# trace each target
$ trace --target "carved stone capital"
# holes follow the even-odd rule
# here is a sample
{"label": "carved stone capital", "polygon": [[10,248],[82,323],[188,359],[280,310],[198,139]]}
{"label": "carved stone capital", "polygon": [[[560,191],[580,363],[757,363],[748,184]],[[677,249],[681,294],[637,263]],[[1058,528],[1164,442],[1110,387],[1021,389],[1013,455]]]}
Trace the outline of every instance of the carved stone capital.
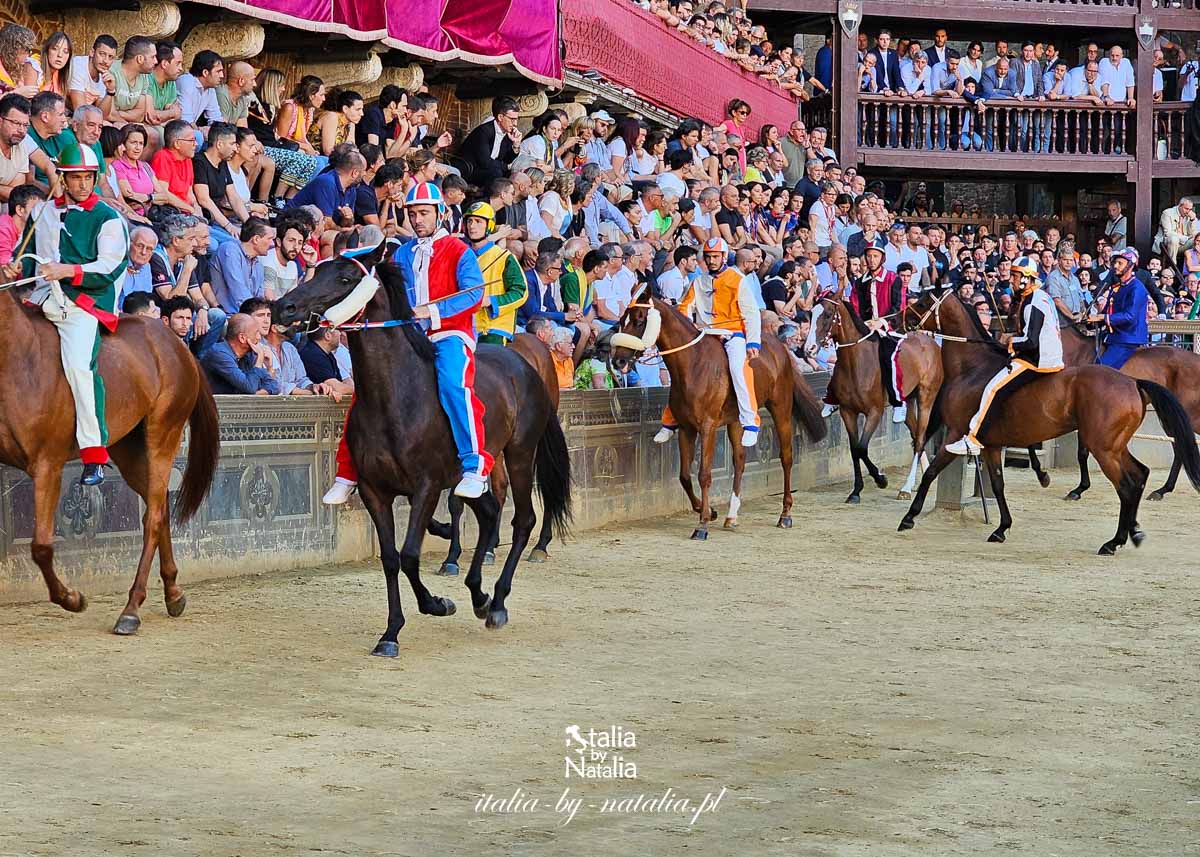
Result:
{"label": "carved stone capital", "polygon": [[382,64],[379,56],[371,53],[366,59],[355,61],[312,63],[304,65],[304,73],[316,75],[321,78],[327,87],[339,86],[344,87],[351,84],[362,84],[373,83],[378,80],[382,72]]}
{"label": "carved stone capital", "polygon": [[573,123],[577,120],[583,118],[587,115],[587,107],[583,104],[576,101],[557,103],[550,105],[552,108],[564,111],[567,115],[569,124]]}
{"label": "carved stone capital", "polygon": [[189,66],[196,54],[205,49],[214,49],[221,54],[227,65],[234,60],[243,60],[255,57],[262,52],[265,41],[265,30],[259,23],[245,19],[217,21],[198,25],[191,31],[182,45],[185,68]]}
{"label": "carved stone capital", "polygon": [[535,117],[540,115],[548,109],[549,105],[549,97],[545,91],[541,90],[534,93],[520,96],[517,100],[518,104],[518,110],[521,117]]}
{"label": "carved stone capital", "polygon": [[424,72],[420,65],[414,63],[404,67],[384,67],[378,78],[370,82],[355,82],[355,88],[368,100],[377,97],[385,85],[395,85],[409,92],[416,92],[424,83]]}
{"label": "carved stone capital", "polygon": [[153,39],[161,39],[172,35],[178,30],[181,20],[180,10],[176,4],[167,0],[144,0],[139,11],[117,11],[82,8],[71,9],[64,14],[64,29],[70,37],[78,53],[85,53],[99,34],[106,33],[113,35],[121,48],[131,35],[144,35]]}

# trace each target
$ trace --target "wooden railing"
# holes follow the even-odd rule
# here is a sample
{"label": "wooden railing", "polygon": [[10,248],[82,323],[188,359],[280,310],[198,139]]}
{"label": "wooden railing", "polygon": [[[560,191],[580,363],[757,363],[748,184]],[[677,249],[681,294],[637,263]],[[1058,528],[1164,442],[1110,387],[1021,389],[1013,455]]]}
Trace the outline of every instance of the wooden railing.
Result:
{"label": "wooden railing", "polygon": [[913,151],[941,151],[1018,154],[1087,156],[1092,155],[1132,156],[1135,136],[1134,112],[1125,105],[1100,106],[1079,102],[1020,101],[1007,99],[987,99],[983,111],[959,98],[889,96],[861,93],[858,100],[858,146],[863,149],[895,149]]}
{"label": "wooden railing", "polygon": [[1155,160],[1178,160],[1184,157],[1183,151],[1185,136],[1184,117],[1191,106],[1191,102],[1165,102],[1154,105],[1153,113],[1154,117]]}
{"label": "wooden railing", "polygon": [[963,228],[969,226],[974,227],[977,233],[985,229],[988,235],[1002,236],[1007,232],[1015,229],[1019,221],[1026,229],[1031,229],[1043,235],[1048,227],[1054,227],[1063,232],[1067,231],[1068,224],[1058,217],[1025,217],[1016,214],[956,215],[947,214],[921,215],[908,212],[900,212],[903,220],[919,224],[923,227],[940,226],[948,233],[962,232]]}
{"label": "wooden railing", "polygon": [[[827,129],[828,135],[826,146],[836,149],[836,138],[837,128],[834,120],[833,99],[831,95],[827,94],[814,97],[800,105],[800,114],[807,129],[811,130],[818,127],[823,127]],[[782,133],[787,129],[780,129]]]}

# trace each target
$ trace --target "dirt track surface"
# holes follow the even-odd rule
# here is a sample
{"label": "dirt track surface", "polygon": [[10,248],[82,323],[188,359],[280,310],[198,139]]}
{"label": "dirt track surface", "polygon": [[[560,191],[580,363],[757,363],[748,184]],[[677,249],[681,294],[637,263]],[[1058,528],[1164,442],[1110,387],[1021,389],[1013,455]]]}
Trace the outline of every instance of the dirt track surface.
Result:
{"label": "dirt track surface", "polygon": [[[1142,509],[1147,545],[1106,560],[1093,552],[1114,531],[1116,503],[1106,484],[1081,504],[1063,504],[1064,473],[1044,492],[1019,470],[1008,477],[1017,524],[1006,546],[986,545],[984,524],[931,512],[907,535],[894,532],[903,510],[892,494],[867,489],[861,508],[842,506],[843,489],[799,494],[794,531],[776,531],[777,501],[747,504],[739,533],[714,532],[707,545],[688,542],[692,517],[589,532],[553,550],[553,564],[519,568],[507,629],[491,633],[472,617],[462,583],[431,577],[431,589],[457,599],[459,614],[444,620],[410,614],[396,662],[367,656],[384,622],[384,592],[378,566],[336,567],[193,586],[186,617],[168,620],[154,589],[137,639],[106,634],[123,598],[97,598],[81,617],[41,604],[6,608],[0,623],[0,855],[573,855],[941,855],[945,854],[1170,855],[1200,853],[1196,669],[1198,645],[1197,497],[1188,491]],[[564,727],[600,728],[615,724],[635,733],[637,779],[591,782],[564,778]],[[693,800],[727,789],[715,811],[704,814],[601,812],[604,799],[660,795],[667,789]],[[528,813],[477,813],[479,794],[510,798],[515,790],[544,802]],[[585,801],[569,825],[552,808],[566,788]]]}

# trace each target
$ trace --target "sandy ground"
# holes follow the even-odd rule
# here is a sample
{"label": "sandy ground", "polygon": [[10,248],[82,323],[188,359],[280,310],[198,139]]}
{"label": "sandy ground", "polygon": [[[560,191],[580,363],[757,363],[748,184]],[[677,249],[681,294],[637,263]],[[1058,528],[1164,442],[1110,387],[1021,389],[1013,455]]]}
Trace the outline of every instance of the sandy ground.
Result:
{"label": "sandy ground", "polygon": [[[1019,470],[1008,478],[1018,524],[1006,546],[986,545],[983,524],[932,512],[909,534],[894,532],[903,509],[891,496],[868,488],[861,508],[842,506],[843,488],[798,495],[796,530],[775,530],[776,500],[747,505],[740,533],[715,532],[707,545],[689,542],[692,516],[591,532],[554,551],[554,564],[520,568],[508,627],[497,634],[472,617],[462,583],[432,577],[434,591],[456,597],[460,614],[444,620],[410,614],[396,662],[368,657],[385,617],[382,579],[375,565],[326,568],[193,586],[187,616],[168,620],[155,589],[139,638],[119,639],[106,634],[120,601],[101,597],[80,617],[40,604],[6,608],[0,628],[0,855],[573,855],[940,855],[944,854],[1177,855],[1200,853],[1196,669],[1200,624],[1195,495],[1187,491],[1143,510],[1147,545],[1106,560],[1093,554],[1114,529],[1116,498],[1106,485],[1081,504],[1063,504],[1064,473],[1044,492]],[[590,781],[564,777],[565,726],[632,730],[637,779]],[[725,791],[715,809],[694,820],[682,811],[603,812],[604,800],[660,795],[696,800]],[[509,798],[520,788],[523,812],[478,812],[479,795]],[[553,808],[566,789],[582,802],[569,824]]]}

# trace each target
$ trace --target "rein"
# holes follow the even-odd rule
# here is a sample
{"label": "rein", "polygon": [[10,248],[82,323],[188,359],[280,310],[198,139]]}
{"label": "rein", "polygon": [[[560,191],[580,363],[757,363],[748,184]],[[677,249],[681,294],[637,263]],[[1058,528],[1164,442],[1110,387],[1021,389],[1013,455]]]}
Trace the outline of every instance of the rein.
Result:
{"label": "rein", "polygon": [[[902,340],[903,336],[892,331],[876,330],[869,330],[867,334],[852,342],[840,343],[834,343],[835,350],[854,347],[864,342],[876,334]],[[828,303],[840,309],[843,305],[840,300],[827,296],[819,299],[819,303]],[[840,312],[832,320],[831,325],[836,324],[840,329],[842,325]],[[902,314],[904,310],[879,317],[881,321]]]}
{"label": "rein", "polygon": [[[707,335],[716,335],[715,333],[711,333],[707,330],[701,330],[696,337],[683,345],[668,349],[658,351],[658,357],[680,352],[692,347],[697,344]],[[648,302],[643,303],[637,302],[632,302],[627,308],[638,308],[650,310],[654,310],[653,304]],[[644,364],[656,362],[656,358],[647,358],[644,356],[637,358],[637,362]]]}

